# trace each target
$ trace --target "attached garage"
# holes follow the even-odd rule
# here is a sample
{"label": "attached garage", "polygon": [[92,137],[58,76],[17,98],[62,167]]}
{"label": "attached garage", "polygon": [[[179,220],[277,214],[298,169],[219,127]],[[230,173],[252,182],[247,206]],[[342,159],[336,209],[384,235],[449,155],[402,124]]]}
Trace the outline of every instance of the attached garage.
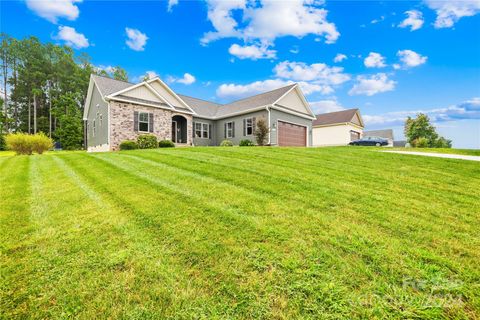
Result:
{"label": "attached garage", "polygon": [[282,121],[278,121],[278,146],[296,146],[303,147],[307,146],[307,127],[300,125]]}
{"label": "attached garage", "polygon": [[313,146],[329,146],[346,145],[350,143],[351,141],[359,139],[362,135],[364,126],[360,113],[358,109],[350,109],[336,112],[326,113],[317,115],[315,120],[313,122],[312,136]]}

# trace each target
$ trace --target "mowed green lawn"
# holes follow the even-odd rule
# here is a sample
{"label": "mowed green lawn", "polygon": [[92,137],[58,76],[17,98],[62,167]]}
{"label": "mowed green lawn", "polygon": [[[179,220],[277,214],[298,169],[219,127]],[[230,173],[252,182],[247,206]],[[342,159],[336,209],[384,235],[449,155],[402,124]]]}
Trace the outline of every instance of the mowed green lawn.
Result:
{"label": "mowed green lawn", "polygon": [[477,319],[480,315],[480,167],[478,162],[382,153],[370,148],[235,148],[179,148],[95,154],[79,153],[56,153],[39,156],[0,156],[0,235],[1,239],[0,274],[0,318],[92,318],[256,319],[431,318]]}

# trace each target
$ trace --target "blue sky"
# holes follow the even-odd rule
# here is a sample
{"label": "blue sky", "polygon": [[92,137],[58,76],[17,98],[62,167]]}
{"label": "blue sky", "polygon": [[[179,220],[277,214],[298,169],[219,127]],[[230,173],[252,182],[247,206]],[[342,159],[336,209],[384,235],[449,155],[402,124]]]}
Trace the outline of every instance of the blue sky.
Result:
{"label": "blue sky", "polygon": [[480,149],[480,1],[336,1],[301,0],[281,1],[256,1],[242,0],[220,1],[85,1],[69,0],[59,1],[1,1],[1,31],[19,38],[34,35],[42,40],[70,45],[78,52],[87,52],[96,66],[103,68],[119,65],[126,69],[132,82],[136,82],[147,73],[159,76],[178,92],[214,101],[225,102],[278,87],[291,82],[299,82],[314,110],[319,113],[356,107],[360,109],[368,129],[393,128],[397,139],[403,138],[402,124],[405,117],[420,111],[428,113],[441,134],[454,141],[454,147]]}

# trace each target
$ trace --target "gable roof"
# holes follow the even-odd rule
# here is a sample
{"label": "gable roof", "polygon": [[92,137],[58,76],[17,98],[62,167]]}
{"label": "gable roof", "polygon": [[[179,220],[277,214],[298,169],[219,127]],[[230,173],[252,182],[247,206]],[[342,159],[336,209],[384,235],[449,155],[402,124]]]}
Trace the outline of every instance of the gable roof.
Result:
{"label": "gable roof", "polygon": [[363,132],[363,136],[375,136],[393,140],[394,138],[392,129],[385,129],[383,130],[377,130],[365,131]]}
{"label": "gable roof", "polygon": [[208,117],[210,118],[215,116],[221,104],[219,104],[201,99],[196,98],[180,94],[177,94],[180,98],[186,102],[198,115]]}
{"label": "gable roof", "polygon": [[[185,106],[173,106],[174,110],[191,113],[192,110],[197,116],[212,119],[227,117],[234,114],[257,110],[261,108],[273,105],[280,99],[298,85],[294,83],[286,86],[252,96],[248,97],[225,104],[221,104],[185,95],[175,93],[158,78],[154,78],[144,83],[151,89],[149,85],[152,81],[159,81],[185,104]],[[96,75],[90,76],[104,98],[111,99],[117,99],[129,102],[169,108],[167,104],[132,97],[122,94],[131,89],[135,88],[143,84],[143,83],[134,84],[129,82],[117,80],[102,76]]]}
{"label": "gable roof", "polygon": [[268,105],[273,104],[286,93],[297,84],[292,84],[287,86],[283,87],[270,91],[245,98],[223,105],[219,107],[217,112],[216,117],[226,116],[232,113],[236,113]]}
{"label": "gable roof", "polygon": [[92,75],[92,77],[96,84],[100,92],[104,97],[116,92],[123,90],[134,85],[134,84],[129,82],[117,80],[102,76],[96,75]]}
{"label": "gable roof", "polygon": [[351,122],[353,118],[359,111],[359,109],[355,108],[356,109],[351,109],[334,112],[327,113],[321,114],[316,115],[316,119],[313,122],[313,126],[319,126],[326,125],[343,123],[347,123]]}

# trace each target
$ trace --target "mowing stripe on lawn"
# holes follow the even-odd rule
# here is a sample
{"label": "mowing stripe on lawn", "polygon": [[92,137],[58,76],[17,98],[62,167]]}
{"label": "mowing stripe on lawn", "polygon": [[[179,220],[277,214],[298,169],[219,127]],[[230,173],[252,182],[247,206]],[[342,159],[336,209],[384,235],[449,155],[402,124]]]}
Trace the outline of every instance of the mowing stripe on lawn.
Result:
{"label": "mowing stripe on lawn", "polygon": [[[127,206],[118,206],[119,202],[108,193],[99,194],[85,178],[78,175],[80,172],[76,167],[72,167],[70,162],[66,163],[64,158],[56,157],[56,160],[67,175],[71,177],[92,200],[102,199],[102,203],[98,206],[103,210],[113,210],[121,217],[128,218],[128,222],[123,223],[119,230],[131,249],[121,251],[121,255],[115,259],[122,258],[117,263],[124,261],[141,270],[143,274],[135,276],[135,286],[138,291],[131,302],[134,312],[127,312],[128,303],[122,303],[122,309],[118,310],[121,315],[135,314],[149,316],[148,308],[156,309],[166,315],[172,312],[174,305],[179,304],[183,305],[185,314],[189,314],[195,307],[190,305],[193,295],[198,299],[207,293],[190,288],[190,278],[181,277],[184,273],[179,264],[174,248],[160,243],[154,234],[144,232],[143,228],[138,228],[138,223],[141,218],[137,215],[138,211],[132,212]],[[165,299],[162,303],[154,302],[160,295]],[[149,285],[149,292],[143,291],[147,289],[140,286]],[[153,281],[160,281],[157,287]],[[143,297],[137,296],[142,291]]]}
{"label": "mowing stripe on lawn", "polygon": [[[141,209],[145,206],[133,205],[139,200],[128,193],[129,186],[127,183],[134,177],[119,170],[107,163],[103,164],[98,162],[94,164],[97,171],[93,172],[80,167],[78,171],[87,176],[94,174],[96,181],[103,181],[102,175],[110,171],[115,172],[116,184],[121,189],[113,188],[111,183],[102,184],[106,192],[115,197],[115,201],[126,207],[132,208],[142,221],[148,220],[151,225],[149,232],[162,233],[162,241],[168,241],[177,248],[177,255],[183,258],[187,267],[198,276],[208,277],[201,282],[205,284],[218,282],[220,278],[224,278],[222,287],[213,287],[207,290],[213,293],[225,290],[225,285],[232,286],[229,290],[236,293],[237,299],[242,299],[252,300],[249,292],[242,293],[241,288],[228,284],[242,274],[234,265],[225,265],[226,270],[222,271],[210,270],[214,264],[219,262],[217,255],[223,255],[224,249],[218,250],[224,247],[223,243],[231,245],[229,250],[244,251],[243,242],[255,241],[259,236],[257,232],[248,232],[254,237],[242,237],[233,241],[229,239],[232,234],[231,229],[236,226],[229,226],[225,233],[220,214],[209,219],[210,210],[200,206],[200,210],[188,210],[191,204],[176,203],[175,209],[178,213],[175,217],[165,211],[165,202],[156,200],[162,197],[162,193],[156,192],[149,187],[150,183],[143,183],[145,196],[151,198],[150,204],[154,205],[158,201],[158,209],[154,211]],[[165,224],[174,220],[185,229],[178,234],[177,228],[170,228]],[[198,240],[184,243],[186,234]],[[187,219],[197,224],[190,230],[190,224],[181,221]],[[76,159],[74,167],[85,159]],[[176,202],[173,197],[167,196],[170,202]],[[246,232],[250,229],[242,228],[239,232]],[[169,216],[163,216],[159,211],[163,211]],[[212,298],[217,299],[221,297],[216,294]],[[135,178],[137,184],[143,180]],[[209,254],[204,254],[203,250],[209,250]],[[153,191],[157,199],[151,197]],[[262,241],[258,245],[265,245]],[[223,242],[218,242],[220,237]],[[124,180],[125,184],[119,181]]]}
{"label": "mowing stripe on lawn", "polygon": [[[355,197],[349,194],[344,192],[345,188],[350,187],[348,183],[340,184],[338,189],[332,190],[331,184],[326,181],[326,176],[321,180],[311,179],[307,179],[298,183],[294,183],[295,180],[287,180],[289,183],[289,189],[284,189],[285,183],[277,187],[273,186],[279,182],[277,179],[269,179],[267,185],[271,192],[283,197],[291,198],[293,193],[300,205],[306,201],[318,203],[322,206],[317,209],[325,209],[325,204],[328,203],[328,199],[332,194],[336,194],[334,198],[330,202],[340,206],[337,192],[342,194],[342,196],[347,198],[344,203],[353,202],[357,202]],[[391,193],[386,190],[382,190],[378,192],[370,190],[364,181],[370,179],[374,184],[374,179],[368,175],[361,179],[364,185],[361,191],[366,198],[372,195],[378,197],[377,206],[383,206],[388,213],[388,202],[384,201],[391,197]],[[412,190],[409,202],[402,201],[399,205],[408,210],[413,206],[410,202],[415,202],[414,206],[423,205],[422,196],[429,200],[432,196],[419,194],[417,190]],[[263,174],[264,168],[263,163],[261,163],[261,169],[257,169],[256,174],[251,179],[247,180],[246,187],[257,188],[247,181],[254,181],[259,179],[263,176],[270,178],[274,178],[277,173]],[[227,180],[239,182],[243,181],[240,177],[246,175],[241,166],[236,166],[234,169],[240,173],[237,175],[233,175],[232,170],[228,170],[228,175]],[[205,163],[205,167],[216,177],[222,175],[221,171],[214,170],[210,164],[213,160],[211,156],[206,160],[198,160]],[[302,196],[301,193],[307,191],[307,192],[319,194],[322,188],[326,191],[322,193],[322,197],[318,197],[306,200],[306,195]],[[227,163],[221,159],[215,163],[215,168],[222,165],[226,168],[232,168],[232,160]],[[427,212],[423,215],[423,210],[417,210],[418,214],[418,218],[425,220],[431,220],[431,214]],[[336,176],[332,176],[330,180],[336,181],[343,178]],[[168,158],[162,157],[157,160],[164,162],[169,161]],[[171,156],[184,158],[183,154],[174,154]],[[170,161],[170,165],[179,166],[175,161]],[[292,184],[298,185],[298,188],[292,188]],[[189,157],[185,158],[195,161],[195,158]],[[249,164],[250,167],[256,167],[256,164]],[[374,213],[377,211],[364,208]],[[342,176],[349,173],[341,172]],[[398,188],[397,184],[391,184]],[[416,223],[421,223],[424,221],[419,221]],[[302,174],[297,174],[295,175],[302,176]],[[276,172],[274,170],[268,172]]]}
{"label": "mowing stripe on lawn", "polygon": [[[405,226],[405,228],[410,229],[412,223],[410,220],[409,222],[404,224]],[[420,224],[425,222],[428,220],[426,219],[425,219],[426,221],[416,221],[416,224],[420,225]],[[400,232],[402,233],[398,233],[399,237],[404,237],[404,232]],[[419,231],[422,235],[425,231],[425,229],[420,229]],[[165,162],[165,157],[162,157],[158,159]],[[411,239],[412,243],[418,240]],[[390,222],[386,221],[387,225],[389,225]],[[438,228],[444,228],[442,226],[438,226]],[[395,231],[395,229],[391,228],[389,228],[393,231]],[[145,156],[144,152],[143,154],[142,152],[142,156]],[[387,205],[391,205],[389,204],[387,203]],[[418,211],[421,212],[421,210]],[[431,226],[434,227],[434,225]],[[385,226],[385,223],[384,224]],[[398,226],[397,227],[398,229]]]}

